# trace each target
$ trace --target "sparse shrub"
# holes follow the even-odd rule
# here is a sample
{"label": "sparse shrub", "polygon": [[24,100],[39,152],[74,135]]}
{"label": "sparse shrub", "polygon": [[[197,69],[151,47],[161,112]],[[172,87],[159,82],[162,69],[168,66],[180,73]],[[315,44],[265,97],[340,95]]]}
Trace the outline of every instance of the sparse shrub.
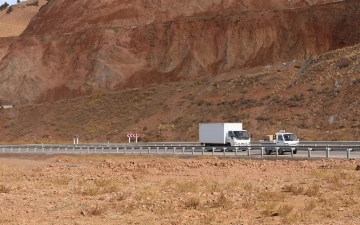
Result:
{"label": "sparse shrub", "polygon": [[106,209],[103,207],[99,207],[97,204],[96,207],[89,210],[89,213],[94,216],[99,216],[106,212]]}
{"label": "sparse shrub", "polygon": [[176,188],[179,192],[197,192],[198,188],[198,186],[196,182],[192,181],[188,182],[180,183],[177,183]]}
{"label": "sparse shrub", "polygon": [[347,67],[351,64],[351,61],[349,59],[345,58],[340,58],[342,59],[339,59],[337,63],[337,67],[335,68],[340,69]]}
{"label": "sparse shrub", "polygon": [[10,5],[6,2],[0,6],[0,11],[2,11],[6,9],[6,8]]}
{"label": "sparse shrub", "polygon": [[10,188],[2,184],[0,184],[0,193],[9,193],[10,192]]}
{"label": "sparse shrub", "polygon": [[316,196],[318,194],[320,187],[320,185],[316,184],[313,185],[306,190],[305,194],[310,197]]}
{"label": "sparse shrub", "polygon": [[119,191],[119,188],[115,180],[107,179],[98,179],[100,180],[96,180],[93,182],[85,182],[87,181],[81,182],[74,189],[75,193],[80,194],[86,196],[94,196],[106,193],[110,193]]}
{"label": "sparse shrub", "polygon": [[300,186],[295,184],[290,184],[292,185],[285,185],[283,189],[284,192],[290,192],[294,194],[295,195],[299,195],[304,193],[304,188]]}
{"label": "sparse shrub", "polygon": [[260,199],[264,201],[283,201],[285,198],[285,194],[280,192],[264,191],[259,193],[259,199]]}
{"label": "sparse shrub", "polygon": [[286,205],[281,205],[278,210],[279,216],[286,216],[290,214],[294,207],[295,206],[284,204]]}
{"label": "sparse shrub", "polygon": [[213,192],[220,192],[221,190],[221,185],[217,182],[216,181],[212,183],[210,187],[210,191]]}
{"label": "sparse shrub", "polygon": [[219,207],[224,209],[227,210],[232,208],[233,203],[229,198],[228,199],[224,193],[221,193],[213,204],[214,207]]}
{"label": "sparse shrub", "polygon": [[244,199],[242,205],[242,207],[246,209],[250,209],[253,208],[256,204],[256,200],[252,198],[248,197],[247,197],[245,198]]}
{"label": "sparse shrub", "polygon": [[273,216],[277,216],[280,214],[277,211],[277,204],[275,203],[268,203],[263,205],[262,214],[267,217]]}
{"label": "sparse shrub", "polygon": [[7,9],[6,13],[9,14],[13,11],[13,7],[11,6]]}
{"label": "sparse shrub", "polygon": [[56,177],[52,179],[52,183],[56,184],[57,185],[68,185],[70,183],[71,179],[72,178],[64,177]]}
{"label": "sparse shrub", "polygon": [[197,197],[192,197],[186,201],[185,201],[184,205],[185,203],[185,208],[188,209],[198,209],[200,206],[200,199]]}

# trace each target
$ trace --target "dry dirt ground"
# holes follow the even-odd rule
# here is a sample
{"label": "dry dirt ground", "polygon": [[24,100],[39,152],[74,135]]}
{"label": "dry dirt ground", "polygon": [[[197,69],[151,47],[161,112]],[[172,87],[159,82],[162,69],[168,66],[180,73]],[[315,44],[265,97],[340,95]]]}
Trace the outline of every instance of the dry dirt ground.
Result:
{"label": "dry dirt ground", "polygon": [[249,158],[228,158],[208,157],[186,158],[144,156],[62,155],[0,155],[0,224],[185,224],[360,224],[360,210],[359,205],[360,181],[359,160],[284,160]]}

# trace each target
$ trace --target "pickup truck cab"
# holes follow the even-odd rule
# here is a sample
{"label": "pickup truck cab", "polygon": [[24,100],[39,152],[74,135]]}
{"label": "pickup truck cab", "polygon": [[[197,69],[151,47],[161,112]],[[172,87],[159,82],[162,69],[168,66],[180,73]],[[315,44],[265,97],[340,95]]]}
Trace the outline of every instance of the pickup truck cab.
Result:
{"label": "pickup truck cab", "polygon": [[273,135],[267,135],[265,139],[260,141],[261,146],[265,149],[265,153],[269,155],[273,152],[277,150],[280,155],[284,154],[284,152],[291,152],[293,149],[293,153],[296,154],[298,149],[295,147],[299,145],[299,141],[298,137],[294,134],[293,133],[285,132],[285,130],[281,130]]}

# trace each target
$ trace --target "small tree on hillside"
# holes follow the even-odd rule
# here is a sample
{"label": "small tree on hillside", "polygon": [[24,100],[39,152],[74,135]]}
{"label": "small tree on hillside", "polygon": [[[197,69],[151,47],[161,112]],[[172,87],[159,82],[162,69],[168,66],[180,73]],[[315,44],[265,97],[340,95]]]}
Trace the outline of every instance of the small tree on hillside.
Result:
{"label": "small tree on hillside", "polygon": [[17,3],[20,3],[22,1],[18,0],[17,1]]}
{"label": "small tree on hillside", "polygon": [[2,11],[8,7],[10,5],[6,2],[0,6],[0,11]]}
{"label": "small tree on hillside", "polygon": [[11,5],[6,12],[8,14],[9,14],[13,11],[13,7]]}

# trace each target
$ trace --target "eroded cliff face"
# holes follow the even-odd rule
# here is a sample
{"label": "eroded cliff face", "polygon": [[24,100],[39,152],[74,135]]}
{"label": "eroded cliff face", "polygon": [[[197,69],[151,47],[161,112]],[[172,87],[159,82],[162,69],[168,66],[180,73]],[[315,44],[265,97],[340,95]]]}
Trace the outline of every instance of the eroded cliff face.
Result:
{"label": "eroded cliff face", "polygon": [[254,1],[219,0],[205,1],[198,0],[178,1],[126,1],[104,0],[99,1],[83,0],[50,0],[32,20],[22,35],[11,43],[6,53],[1,53],[0,70],[0,101],[15,104],[26,104],[65,99],[85,95],[99,91],[111,91],[144,86],[154,83],[163,83],[188,79],[203,76],[211,76],[231,70],[290,61],[297,59],[308,59],[330,50],[360,43],[359,27],[360,13],[359,4],[354,1],[343,1],[335,3],[329,1],[287,1],[274,0]]}

